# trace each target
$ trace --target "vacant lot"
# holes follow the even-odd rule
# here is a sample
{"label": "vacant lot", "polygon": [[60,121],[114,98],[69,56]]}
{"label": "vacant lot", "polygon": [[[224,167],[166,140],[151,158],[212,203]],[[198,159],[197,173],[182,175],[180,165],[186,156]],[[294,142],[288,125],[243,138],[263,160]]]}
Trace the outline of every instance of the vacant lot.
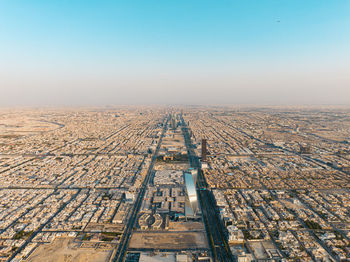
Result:
{"label": "vacant lot", "polygon": [[44,244],[38,247],[27,260],[33,262],[95,262],[102,262],[106,261],[109,256],[110,251],[105,251],[97,249],[89,248],[71,248],[69,244],[72,239],[70,238],[57,238],[53,243],[49,244]]}
{"label": "vacant lot", "polygon": [[130,244],[129,248],[140,249],[177,249],[182,250],[196,248],[207,248],[207,243],[206,238],[204,232],[183,232],[179,233],[171,232],[162,233],[148,232],[134,232],[131,238]]}
{"label": "vacant lot", "polygon": [[204,225],[202,222],[174,222],[170,221],[169,224],[169,231],[197,231],[205,230]]}

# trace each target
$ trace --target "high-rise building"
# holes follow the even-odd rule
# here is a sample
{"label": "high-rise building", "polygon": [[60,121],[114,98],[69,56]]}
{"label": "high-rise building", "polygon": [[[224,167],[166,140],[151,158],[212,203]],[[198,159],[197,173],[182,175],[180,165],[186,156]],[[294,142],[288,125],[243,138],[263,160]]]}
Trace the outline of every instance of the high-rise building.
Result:
{"label": "high-rise building", "polygon": [[202,162],[205,162],[206,161],[207,153],[207,141],[206,139],[202,139],[201,147],[201,151],[202,155],[201,153],[202,159],[201,158]]}
{"label": "high-rise building", "polygon": [[170,124],[172,129],[175,130],[177,125],[176,124],[176,114],[172,114],[171,117],[171,124]]}
{"label": "high-rise building", "polygon": [[193,169],[190,169],[184,172],[184,179],[186,188],[187,198],[185,210],[185,214],[187,218],[191,217],[196,216],[198,209],[198,202],[196,188],[197,174],[197,170]]}

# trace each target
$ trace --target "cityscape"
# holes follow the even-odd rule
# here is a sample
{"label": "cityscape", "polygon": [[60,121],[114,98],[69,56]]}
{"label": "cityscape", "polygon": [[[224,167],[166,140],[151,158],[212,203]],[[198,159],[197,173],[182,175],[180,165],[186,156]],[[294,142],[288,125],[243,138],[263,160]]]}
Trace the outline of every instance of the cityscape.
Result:
{"label": "cityscape", "polygon": [[98,0],[0,0],[0,262],[350,262],[350,0]]}
{"label": "cityscape", "polygon": [[125,106],[116,108],[42,109],[2,109],[0,120],[0,205],[0,261],[65,261],[350,261],[350,109],[345,107],[229,107],[189,106],[183,107],[139,106]]}

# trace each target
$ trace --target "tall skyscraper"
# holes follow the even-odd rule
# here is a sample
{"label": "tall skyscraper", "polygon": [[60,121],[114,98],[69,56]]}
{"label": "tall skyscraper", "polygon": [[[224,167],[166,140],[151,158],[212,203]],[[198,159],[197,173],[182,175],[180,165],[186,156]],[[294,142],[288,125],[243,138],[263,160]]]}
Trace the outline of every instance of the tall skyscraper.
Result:
{"label": "tall skyscraper", "polygon": [[206,139],[202,139],[201,147],[202,157],[202,162],[205,162],[206,161],[207,153],[207,141]]}

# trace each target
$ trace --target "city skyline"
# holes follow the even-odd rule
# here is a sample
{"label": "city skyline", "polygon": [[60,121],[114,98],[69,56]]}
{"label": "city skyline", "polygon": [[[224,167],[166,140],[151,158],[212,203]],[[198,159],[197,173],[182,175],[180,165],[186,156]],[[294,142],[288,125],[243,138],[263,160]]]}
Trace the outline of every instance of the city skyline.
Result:
{"label": "city skyline", "polygon": [[289,108],[259,107],[241,109],[203,106],[169,107],[120,106],[112,108],[32,109],[0,109],[0,261],[7,262],[63,262],[134,262],[141,261],[187,262],[198,261],[214,262],[299,261],[344,262],[350,260],[350,149],[350,108]]}
{"label": "city skyline", "polygon": [[101,0],[26,0],[0,1],[0,262],[273,262],[350,262],[350,0]]}

